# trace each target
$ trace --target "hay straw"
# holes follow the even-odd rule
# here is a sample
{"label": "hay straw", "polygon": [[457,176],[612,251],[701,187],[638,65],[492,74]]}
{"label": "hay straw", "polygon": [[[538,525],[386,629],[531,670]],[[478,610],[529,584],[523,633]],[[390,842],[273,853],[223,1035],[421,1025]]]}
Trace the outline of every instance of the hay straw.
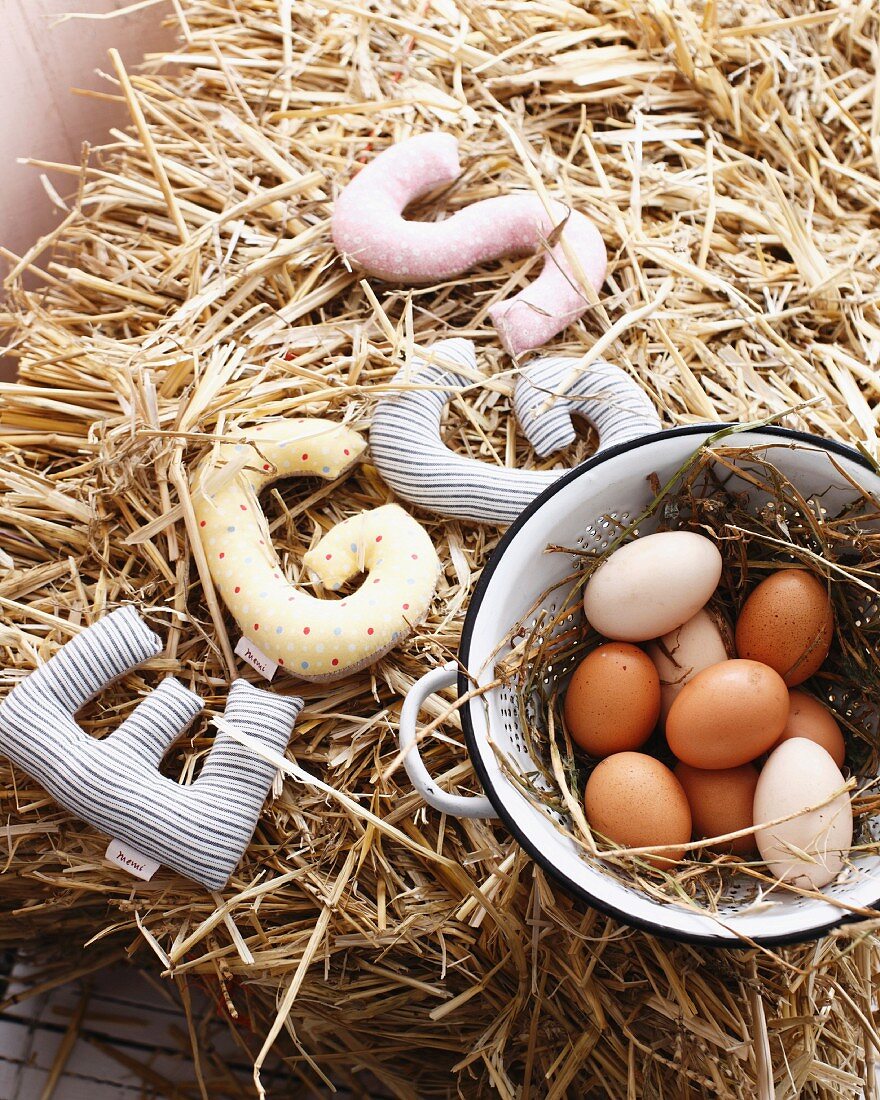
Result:
{"label": "hay straw", "polygon": [[[326,415],[363,429],[402,357],[455,330],[478,341],[489,386],[472,389],[449,416],[448,441],[463,454],[545,468],[513,430],[506,395],[513,371],[485,320],[488,307],[534,273],[536,261],[506,262],[450,283],[412,290],[363,281],[334,256],[327,225],[334,195],[361,163],[393,140],[438,127],[461,140],[464,177],[419,207],[426,218],[535,181],[551,196],[592,214],[610,248],[609,282],[590,311],[553,348],[580,358],[601,350],[641,382],[669,424],[769,417],[877,452],[880,105],[875,76],[880,28],[876,6],[833,0],[808,13],[800,4],[642,0],[487,2],[173,0],[180,47],[134,72],[108,63],[107,87],[134,123],[72,166],[30,161],[68,205],[56,229],[22,256],[11,256],[0,325],[20,371],[20,386],[3,386],[0,413],[0,596],[4,688],[109,607],[136,599],[170,641],[167,650],[108,694],[86,723],[99,736],[129,712],[139,694],[173,670],[221,712],[230,667],[228,615],[213,600],[186,529],[187,473],[229,427],[276,415]],[[837,1097],[876,1087],[872,983],[878,969],[876,922],[863,920],[816,944],[774,952],[711,952],[660,942],[572,904],[493,822],[446,820],[423,807],[393,763],[401,696],[424,670],[454,656],[467,603],[498,532],[422,516],[447,566],[432,613],[410,641],[376,666],[330,687],[280,682],[307,701],[289,759],[345,797],[289,780],[268,807],[223,903],[168,873],[135,885],[101,862],[106,840],[56,807],[24,774],[2,766],[7,849],[0,889],[0,943],[55,951],[49,982],[124,956],[168,970],[186,1002],[188,980],[204,982],[252,1062],[270,1033],[288,1074],[276,1094],[312,1094],[325,1076],[369,1095],[547,1097]],[[269,519],[289,576],[308,584],[299,563],[321,532],[351,512],[391,498],[368,461],[337,487],[298,485],[268,495]],[[475,793],[456,715],[434,698],[424,712],[439,725],[423,746],[429,768],[450,788]],[[207,722],[174,751],[168,767],[189,777],[211,742]],[[564,458],[568,465],[590,453],[588,434]]]}

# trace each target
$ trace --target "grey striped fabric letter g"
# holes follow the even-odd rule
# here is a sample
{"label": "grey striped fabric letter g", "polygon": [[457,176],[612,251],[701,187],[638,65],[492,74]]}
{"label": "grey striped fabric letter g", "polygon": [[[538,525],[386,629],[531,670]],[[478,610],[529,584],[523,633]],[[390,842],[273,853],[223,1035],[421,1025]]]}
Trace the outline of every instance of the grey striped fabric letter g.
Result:
{"label": "grey striped fabric letter g", "polygon": [[[114,680],[160,652],[162,643],[131,607],[120,608],[81,633],[13,689],[0,706],[0,749],[37,781],[63,806],[104,833],[213,890],[224,886],[250,841],[276,769],[237,741],[229,732],[219,732],[197,779],[186,787],[160,774],[158,767],[166,751],[202,710],[202,701],[173,677],[165,679],[114,732],[101,741],[88,735],[73,721],[75,712]],[[226,722],[274,752],[283,753],[303,703],[301,698],[278,696],[239,679],[232,683],[225,711]]]}
{"label": "grey striped fabric letter g", "polygon": [[[399,370],[393,381],[402,388],[380,399],[374,412],[370,434],[371,456],[381,476],[399,496],[426,509],[446,516],[502,525],[511,524],[526,506],[565,472],[561,469],[547,470],[511,468],[453,452],[441,439],[441,418],[449,399],[479,378],[474,343],[461,337],[436,342],[430,349],[431,362],[419,357]],[[573,357],[543,357],[524,368],[515,386],[513,406],[521,427],[539,455],[544,456],[570,444],[576,438],[571,416],[578,413],[591,421],[599,433],[599,450],[660,430],[660,419],[652,403],[633,378],[617,367],[601,360],[583,369]]]}

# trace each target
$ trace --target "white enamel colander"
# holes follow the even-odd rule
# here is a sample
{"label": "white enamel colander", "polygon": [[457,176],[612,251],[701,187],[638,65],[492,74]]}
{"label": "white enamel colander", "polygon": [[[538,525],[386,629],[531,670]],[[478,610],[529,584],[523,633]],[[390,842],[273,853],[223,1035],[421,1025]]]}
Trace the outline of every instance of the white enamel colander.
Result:
{"label": "white enamel colander", "polygon": [[[642,513],[654,497],[646,477],[655,472],[662,484],[672,478],[693,452],[726,425],[703,425],[664,431],[612,447],[571,470],[533,501],[507,531],[484,569],[468,608],[459,650],[459,662],[429,672],[414,685],[404,702],[400,723],[400,744],[409,778],[428,804],[440,811],[460,817],[498,817],[535,861],[575,898],[637,927],[681,940],[732,946],[751,940],[768,945],[812,939],[848,918],[847,910],[830,901],[801,897],[777,888],[756,903],[754,880],[733,881],[727,893],[731,901],[713,914],[671,901],[657,901],[586,857],[513,783],[495,753],[503,755],[522,773],[536,770],[521,731],[516,692],[509,687],[495,688],[464,703],[460,712],[468,751],[486,796],[469,797],[446,794],[431,778],[418,751],[417,728],[420,708],[430,694],[457,683],[459,695],[493,682],[494,661],[507,651],[498,648],[516,624],[533,622],[537,607],[552,613],[562,606],[568,591],[559,586],[542,605],[540,598],[573,574],[573,556],[543,551],[550,544],[601,551],[618,528]],[[873,495],[880,496],[880,478],[854,449],[807,434],[771,426],[724,438],[722,446],[754,449],[780,469],[806,497],[819,494],[829,515],[858,495],[845,474]],[[872,907],[880,898],[880,857],[868,853],[853,856],[853,866],[823,891],[827,897],[854,907]],[[751,493],[749,507],[755,511],[766,499],[743,480],[738,488]],[[657,522],[651,519],[639,526],[639,534],[651,533]],[[552,675],[563,677],[571,669],[560,666]]]}

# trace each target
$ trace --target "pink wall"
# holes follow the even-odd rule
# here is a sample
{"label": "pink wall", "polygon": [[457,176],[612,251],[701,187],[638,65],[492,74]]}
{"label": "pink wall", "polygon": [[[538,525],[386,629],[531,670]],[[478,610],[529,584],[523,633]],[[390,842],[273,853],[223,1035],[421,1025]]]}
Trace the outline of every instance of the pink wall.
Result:
{"label": "pink wall", "polygon": [[[111,71],[107,50],[115,45],[130,69],[147,53],[167,48],[174,42],[173,29],[159,25],[172,10],[169,0],[164,0],[136,12],[104,20],[74,19],[52,27],[52,23],[65,12],[105,13],[131,6],[131,0],[1,0],[3,28],[0,38],[0,176],[2,187],[0,206],[0,243],[19,255],[60,216],[41,187],[38,169],[16,164],[16,158],[23,156],[77,163],[82,140],[97,144],[106,139],[109,126],[127,123],[124,106],[71,94],[72,87],[114,90],[95,70]],[[71,177],[57,176],[52,180],[62,197],[76,186]],[[0,258],[0,275],[8,266]]]}

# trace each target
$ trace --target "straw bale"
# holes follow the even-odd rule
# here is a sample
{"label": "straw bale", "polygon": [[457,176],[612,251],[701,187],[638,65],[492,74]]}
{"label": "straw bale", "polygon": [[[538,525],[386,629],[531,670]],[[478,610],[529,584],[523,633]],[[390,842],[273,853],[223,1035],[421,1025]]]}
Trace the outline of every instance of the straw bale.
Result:
{"label": "straw bale", "polygon": [[[538,464],[512,423],[507,396],[514,373],[486,320],[489,306],[531,276],[537,261],[506,261],[445,284],[416,290],[372,284],[345,268],[329,241],[332,199],[359,164],[395,140],[437,127],[460,137],[465,174],[420,207],[426,218],[514,188],[535,185],[593,216],[610,249],[609,280],[594,307],[556,341],[555,351],[611,358],[641,382],[670,425],[784,414],[784,422],[877,451],[880,232],[880,16],[871,1],[721,0],[370,0],[172,0],[180,46],[128,73],[115,53],[107,64],[107,92],[125,104],[132,123],[71,166],[33,162],[60,214],[57,229],[23,256],[10,255],[0,325],[19,367],[19,384],[2,386],[0,413],[0,680],[5,690],[105,609],[133,599],[170,642],[162,655],[108,693],[86,723],[99,736],[129,712],[139,694],[172,670],[220,712],[228,684],[233,624],[203,586],[186,528],[188,470],[230,426],[277,415],[329,415],[362,430],[401,357],[453,331],[476,339],[487,379],[449,410],[449,445],[485,460]],[[374,667],[331,686],[278,682],[308,701],[288,758],[299,767],[267,807],[245,859],[221,897],[164,872],[142,885],[101,863],[106,839],[60,810],[21,772],[0,764],[6,847],[0,890],[0,943],[55,956],[47,983],[128,956],[169,975],[184,997],[190,981],[204,982],[267,1083],[272,1048],[305,1096],[325,1078],[400,1097],[821,1097],[876,1095],[873,981],[880,961],[871,919],[817,943],[778,951],[712,952],[648,937],[567,900],[493,822],[447,820],[423,807],[393,763],[401,696],[422,672],[454,655],[467,603],[499,532],[421,515],[446,565],[431,615],[410,640]],[[303,582],[301,555],[338,519],[391,498],[368,461],[335,486],[295,482],[270,493],[267,506],[288,575]],[[457,791],[476,791],[454,714],[441,723],[427,751],[429,766]],[[211,743],[206,722],[170,754],[169,772],[190,776]],[[563,460],[581,459],[593,443],[587,435]]]}

